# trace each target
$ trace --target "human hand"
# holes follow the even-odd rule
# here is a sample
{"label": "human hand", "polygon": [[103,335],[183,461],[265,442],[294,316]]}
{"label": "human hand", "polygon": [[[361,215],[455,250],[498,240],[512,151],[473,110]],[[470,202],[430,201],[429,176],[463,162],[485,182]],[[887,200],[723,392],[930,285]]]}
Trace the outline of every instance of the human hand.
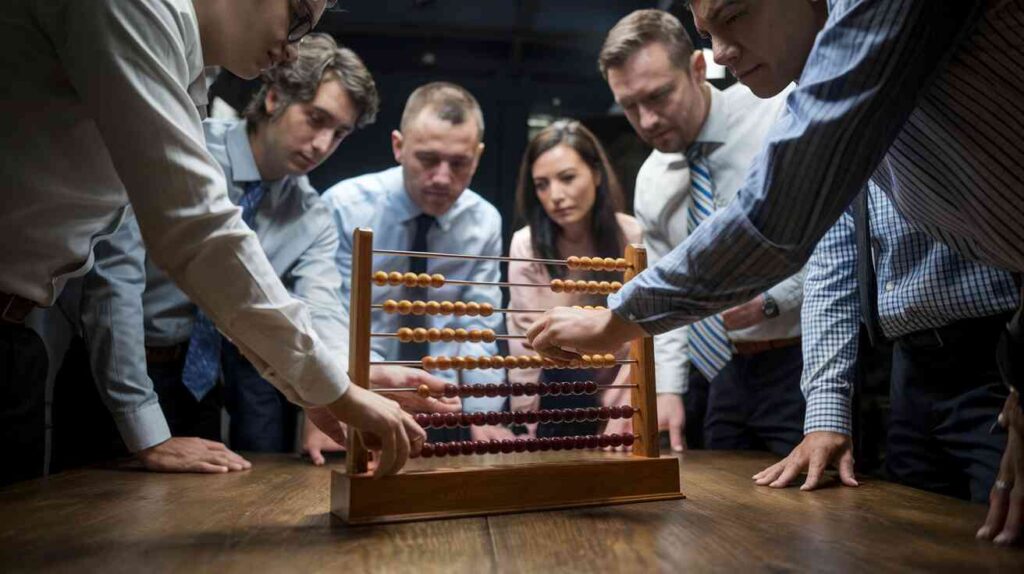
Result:
{"label": "human hand", "polygon": [[159,472],[225,473],[231,471],[239,471],[251,469],[251,463],[229,449],[222,443],[195,437],[173,437],[161,443],[136,453],[136,457],[141,461],[147,470]]}
{"label": "human hand", "polygon": [[985,522],[976,535],[978,539],[991,540],[997,544],[1012,544],[1021,540],[1022,521],[1024,521],[1024,415],[1021,411],[1019,393],[1011,390],[999,418],[1000,425],[1007,429],[1008,435],[1007,446],[1002,458],[997,479],[990,492],[989,509]]}
{"label": "human hand", "polygon": [[587,310],[565,307],[556,307],[547,311],[531,326],[526,335],[532,348],[539,353],[552,359],[569,361],[578,358],[580,353],[608,352],[617,351],[625,342],[647,335],[642,328],[619,317],[609,310]]}
{"label": "human hand", "polygon": [[443,397],[444,388],[448,381],[432,375],[423,370],[400,366],[389,366],[377,365],[371,367],[369,376],[371,387],[381,389],[407,387],[418,387],[425,384],[432,394],[442,398],[427,397],[423,398],[416,393],[408,392],[383,393],[386,397],[395,401],[407,412],[441,413],[461,411],[461,400],[456,397],[449,398]]}
{"label": "human hand", "polygon": [[[307,417],[304,422],[302,445],[302,451],[310,456],[311,462],[316,466],[320,466],[324,465],[326,461],[322,453],[331,452],[342,452],[346,449],[342,444],[334,440],[326,434],[319,430],[315,423]],[[343,433],[345,430],[345,424],[338,423],[341,427]]]}
{"label": "human hand", "polygon": [[497,440],[514,440],[518,437],[510,429],[505,426],[499,425],[489,425],[487,426],[475,426],[471,427],[471,436],[472,440],[480,440],[484,441]]}
{"label": "human hand", "polygon": [[685,410],[682,395],[675,393],[657,393],[657,400],[658,424],[659,431],[668,431],[671,449],[675,452],[682,452],[686,450],[685,431]]}
{"label": "human hand", "polygon": [[[619,418],[621,419],[611,419],[607,421],[604,431],[604,434],[610,434],[615,433],[621,435],[627,433],[632,433],[632,419]],[[629,446],[624,445],[617,447],[608,447],[604,450],[617,451],[631,451],[633,447],[630,444]]]}
{"label": "human hand", "polygon": [[854,473],[854,459],[852,453],[852,441],[848,435],[826,431],[809,432],[785,459],[752,476],[758,485],[779,488],[786,487],[801,472],[807,471],[807,477],[800,490],[809,491],[819,487],[823,473],[829,464],[835,464],[838,468],[841,483],[848,486],[858,486]]}
{"label": "human hand", "polygon": [[[374,476],[381,477],[396,473],[403,467],[409,457],[418,455],[425,440],[425,432],[408,413],[404,412],[396,402],[355,385],[350,385],[349,389],[336,401],[327,406],[330,413],[340,422],[346,423],[353,428],[361,431],[363,442],[366,446],[380,453],[374,472]],[[324,430],[324,426],[315,420],[318,429]],[[327,436],[335,437],[329,431]]]}
{"label": "human hand", "polygon": [[727,330],[736,330],[751,327],[760,323],[766,319],[764,312],[764,295],[762,294],[749,301],[740,305],[731,308],[721,313],[722,320],[724,325]]}

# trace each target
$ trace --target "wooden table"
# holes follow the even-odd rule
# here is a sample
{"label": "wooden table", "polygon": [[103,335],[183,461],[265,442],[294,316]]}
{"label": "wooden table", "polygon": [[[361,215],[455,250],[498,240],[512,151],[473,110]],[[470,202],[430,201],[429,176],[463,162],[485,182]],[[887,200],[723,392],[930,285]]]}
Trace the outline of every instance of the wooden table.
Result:
{"label": "wooden table", "polygon": [[271,571],[563,572],[740,571],[826,571],[989,570],[1024,573],[1024,549],[1005,549],[974,541],[973,533],[982,520],[986,508],[878,481],[867,481],[858,489],[834,487],[813,493],[755,487],[749,477],[773,459],[753,453],[695,452],[683,456],[682,477],[686,500],[609,507],[367,527],[345,527],[328,514],[329,471],[288,456],[253,456],[252,471],[215,476],[153,474],[122,468],[80,470],[0,490],[0,571],[94,571],[115,572],[207,571],[252,573]]}

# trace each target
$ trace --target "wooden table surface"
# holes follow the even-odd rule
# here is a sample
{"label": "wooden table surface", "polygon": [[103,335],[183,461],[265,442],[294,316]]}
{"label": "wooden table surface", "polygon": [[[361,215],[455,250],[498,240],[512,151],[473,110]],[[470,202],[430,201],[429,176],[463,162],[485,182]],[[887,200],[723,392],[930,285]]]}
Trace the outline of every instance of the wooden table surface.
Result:
{"label": "wooden table surface", "polygon": [[608,507],[366,527],[346,527],[328,514],[330,472],[289,456],[251,456],[255,468],[248,472],[213,476],[152,474],[125,468],[84,469],[0,490],[0,571],[63,571],[148,572],[179,571],[257,572],[278,571],[386,572],[391,571],[499,572],[804,571],[954,571],[977,570],[1024,572],[1024,549],[997,548],[974,540],[973,533],[982,520],[986,508],[878,481],[865,481],[859,489],[834,487],[813,493],[755,487],[749,477],[773,459],[765,454],[704,451],[682,456],[683,500]]}

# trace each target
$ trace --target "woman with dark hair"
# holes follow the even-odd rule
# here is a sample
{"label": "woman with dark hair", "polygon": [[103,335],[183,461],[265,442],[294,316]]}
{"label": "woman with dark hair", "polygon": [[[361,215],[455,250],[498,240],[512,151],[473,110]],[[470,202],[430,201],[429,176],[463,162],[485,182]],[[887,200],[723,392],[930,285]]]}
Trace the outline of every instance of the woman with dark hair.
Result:
{"label": "woman with dark hair", "polygon": [[[511,241],[510,256],[525,258],[562,259],[572,256],[621,257],[626,244],[641,241],[641,227],[634,218],[619,212],[623,202],[621,186],[598,139],[584,126],[575,120],[560,120],[541,131],[529,143],[520,167],[517,190],[517,213],[528,224],[516,232]],[[544,289],[511,287],[510,308],[543,310],[558,306],[585,305],[604,305],[604,296],[558,293]],[[547,283],[554,279],[591,280],[616,280],[612,273],[575,270],[563,266],[515,262],[509,265],[510,282]],[[562,381],[593,380],[603,385],[627,381],[628,367],[619,369],[585,370],[514,370],[509,372],[510,382]],[[595,395],[544,397],[513,401],[512,408],[579,408],[604,404],[610,406],[628,403],[629,394],[619,389]],[[578,422],[570,424],[542,425],[536,430],[538,436],[557,436],[593,434],[600,430],[598,422]],[[539,313],[508,313],[506,317],[508,333],[516,335],[525,334]],[[610,421],[606,432],[628,431],[628,421]],[[512,354],[528,354],[521,340],[512,339],[509,346]]]}

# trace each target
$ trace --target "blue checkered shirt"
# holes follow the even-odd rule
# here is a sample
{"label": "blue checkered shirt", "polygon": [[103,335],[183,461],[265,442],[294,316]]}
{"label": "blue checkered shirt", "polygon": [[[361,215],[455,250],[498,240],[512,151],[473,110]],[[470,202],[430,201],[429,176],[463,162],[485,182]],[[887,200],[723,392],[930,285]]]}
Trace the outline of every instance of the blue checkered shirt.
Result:
{"label": "blue checkered shirt", "polygon": [[[877,294],[880,325],[886,337],[893,338],[921,330],[940,327],[962,319],[981,317],[1012,311],[1016,308],[1019,295],[1010,274],[963,258],[909,224],[880,189],[870,183],[869,207],[871,231],[878,285]],[[807,401],[805,432],[828,431],[851,434],[851,400],[858,347],[858,332],[861,315],[857,274],[857,255],[854,220],[851,210],[847,210],[816,247],[807,266],[802,319],[804,368],[801,385]]]}

